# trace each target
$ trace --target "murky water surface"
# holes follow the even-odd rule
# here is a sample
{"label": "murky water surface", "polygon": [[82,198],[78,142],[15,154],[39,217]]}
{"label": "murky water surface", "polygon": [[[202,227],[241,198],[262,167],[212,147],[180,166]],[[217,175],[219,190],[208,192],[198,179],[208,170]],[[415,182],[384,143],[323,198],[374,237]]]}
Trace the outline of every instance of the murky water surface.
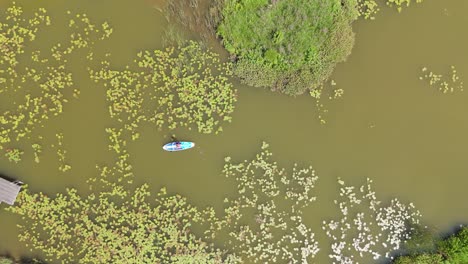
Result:
{"label": "murky water surface", "polygon": [[[468,91],[450,94],[443,94],[419,80],[423,66],[442,73],[448,73],[450,65],[456,65],[460,78],[468,81],[468,62],[465,57],[468,44],[468,2],[457,0],[431,1],[406,9],[401,14],[383,7],[375,21],[360,21],[355,24],[356,44],[348,61],[339,65],[332,77],[345,92],[344,98],[325,103],[327,124],[322,126],[318,120],[314,99],[308,96],[293,98],[237,84],[239,99],[232,123],[224,126],[224,132],[219,135],[204,135],[184,130],[175,131],[177,137],[197,142],[195,150],[177,153],[162,152],[161,146],[170,139],[171,133],[145,126],[141,139],[129,145],[137,183],[149,183],[154,191],[165,185],[170,192],[180,193],[199,206],[212,205],[221,210],[223,198],[234,192],[233,183],[221,176],[224,156],[230,155],[235,159],[248,159],[259,150],[262,141],[268,141],[275,158],[283,165],[288,166],[294,162],[312,164],[320,178],[316,188],[319,200],[307,216],[312,226],[321,234],[320,222],[337,213],[331,202],[337,195],[336,177],[341,177],[351,184],[363,184],[366,177],[373,178],[378,198],[386,199],[395,196],[412,203],[422,212],[425,221],[443,231],[454,224],[468,221],[468,205],[465,201],[465,192],[468,185]],[[104,128],[114,125],[108,116],[104,88],[89,81],[86,72],[76,65],[77,83],[81,91],[81,98],[65,105],[64,114],[46,122],[44,127],[33,133],[44,135],[44,152],[38,165],[28,153],[20,164],[9,163],[5,158],[0,158],[0,173],[19,179],[28,184],[33,191],[42,191],[52,195],[70,186],[87,193],[86,179],[96,174],[95,165],[111,161]],[[16,1],[27,9],[44,6],[52,16],[53,22],[60,23],[66,10],[87,13],[90,18],[99,21],[107,20],[114,27],[114,34],[96,47],[96,52],[111,52],[115,65],[125,65],[139,50],[161,48],[163,31],[167,24],[163,14],[157,9],[164,1],[93,1],[89,0],[73,1],[48,0],[44,1]],[[18,231],[15,226],[19,219],[3,210],[7,205],[1,204],[0,209],[0,251],[23,255],[29,251],[17,240]],[[64,174],[58,171],[58,160],[54,149],[48,146],[56,142],[55,133],[63,133],[67,157],[73,168]],[[324,249],[316,260],[320,263],[329,263]],[[11,1],[0,1],[0,8],[5,8]],[[10,98],[0,98],[3,103]]]}

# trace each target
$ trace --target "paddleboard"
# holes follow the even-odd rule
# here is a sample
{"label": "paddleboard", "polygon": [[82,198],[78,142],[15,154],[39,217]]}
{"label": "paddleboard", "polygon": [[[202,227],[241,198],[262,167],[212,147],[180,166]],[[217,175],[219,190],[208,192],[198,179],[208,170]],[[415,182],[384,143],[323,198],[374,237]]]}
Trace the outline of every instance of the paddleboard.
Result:
{"label": "paddleboard", "polygon": [[195,143],[186,141],[179,141],[177,142],[172,142],[168,143],[163,146],[163,149],[167,151],[180,151],[192,148],[195,146]]}

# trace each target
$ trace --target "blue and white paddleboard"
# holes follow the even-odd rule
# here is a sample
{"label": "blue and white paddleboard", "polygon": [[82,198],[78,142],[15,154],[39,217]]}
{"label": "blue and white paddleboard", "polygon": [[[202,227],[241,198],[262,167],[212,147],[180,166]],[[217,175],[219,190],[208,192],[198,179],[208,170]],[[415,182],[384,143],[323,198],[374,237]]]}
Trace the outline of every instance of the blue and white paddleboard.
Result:
{"label": "blue and white paddleboard", "polygon": [[179,141],[177,142],[172,142],[168,143],[163,146],[163,149],[167,151],[179,151],[189,149],[194,147],[196,143],[184,141]]}

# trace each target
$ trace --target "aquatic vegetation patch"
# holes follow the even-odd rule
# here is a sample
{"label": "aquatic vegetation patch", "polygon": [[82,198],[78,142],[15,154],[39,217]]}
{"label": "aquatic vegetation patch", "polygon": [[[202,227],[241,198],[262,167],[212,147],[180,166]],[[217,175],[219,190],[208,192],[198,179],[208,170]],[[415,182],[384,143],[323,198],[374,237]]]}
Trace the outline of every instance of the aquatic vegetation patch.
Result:
{"label": "aquatic vegetation patch", "polygon": [[287,173],[285,169],[279,167],[277,163],[271,160],[272,153],[268,149],[268,145],[263,143],[262,149],[253,160],[233,164],[230,157],[226,158],[223,173],[226,177],[232,178],[236,181],[238,194],[235,198],[225,199],[225,217],[221,223],[221,230],[228,232],[227,246],[245,262],[250,260],[254,263],[275,263],[282,261],[293,263],[307,263],[319,250],[315,235],[302,218],[303,209],[316,200],[313,191],[318,178],[312,167],[300,168],[295,164],[291,172]]}
{"label": "aquatic vegetation patch", "polygon": [[194,125],[200,133],[218,133],[222,131],[221,122],[230,122],[236,100],[236,91],[228,80],[227,75],[229,69],[227,64],[220,63],[218,56],[214,53],[203,49],[198,43],[192,41],[179,48],[169,48],[165,50],[146,51],[138,53],[134,65],[128,66],[123,70],[111,70],[109,62],[103,62],[103,68],[97,71],[90,70],[90,74],[95,81],[103,81],[107,91],[107,100],[110,104],[109,111],[111,117],[115,118],[124,125],[125,129],[132,132],[132,137],[138,138],[137,128],[142,121],[150,122],[159,128],[165,127],[171,130],[180,127],[187,127],[190,131]]}
{"label": "aquatic vegetation patch", "polygon": [[109,103],[108,107],[109,111],[110,117],[122,123],[128,131],[132,131],[134,134],[138,133],[134,130],[138,127],[139,122],[146,119],[146,117],[143,111],[143,103],[144,97],[142,89],[146,88],[141,83],[141,74],[127,69],[120,71],[115,71],[108,69],[109,65],[109,62],[103,62],[102,67],[98,72],[90,71],[91,77],[96,81],[104,81],[104,85],[107,89],[106,94],[106,98]]}
{"label": "aquatic vegetation patch", "polygon": [[63,142],[63,133],[57,133],[56,136],[57,141],[57,145],[52,145],[52,147],[56,147],[57,151],[58,158],[59,162],[59,171],[64,172],[65,172],[71,169],[71,167],[66,161],[66,154],[67,152],[64,147]]}
{"label": "aquatic vegetation patch", "polygon": [[90,195],[82,198],[75,189],[67,189],[66,194],[60,194],[52,198],[41,193],[33,194],[26,190],[22,191],[18,198],[18,205],[7,209],[26,218],[26,222],[20,225],[21,232],[20,240],[25,242],[28,246],[43,251],[49,261],[59,260],[65,263],[195,263],[229,263],[223,261],[223,252],[198,238],[191,231],[191,223],[203,220],[201,212],[191,205],[183,198],[177,195],[167,195],[164,189],[159,192],[155,196],[151,196],[147,185],[142,185],[133,192],[122,197],[110,194]]}
{"label": "aquatic vegetation patch", "polygon": [[21,158],[24,153],[25,152],[18,149],[14,148],[15,149],[6,149],[5,151],[5,155],[11,163],[12,162],[19,163],[17,162],[21,161]]}
{"label": "aquatic vegetation patch", "polygon": [[380,11],[379,6],[375,0],[358,0],[357,3],[357,7],[359,14],[359,16],[364,18],[365,19],[375,20],[375,15]]}
{"label": "aquatic vegetation patch", "polygon": [[114,128],[106,128],[106,131],[109,135],[110,142],[109,146],[109,150],[113,150],[117,158],[115,163],[112,168],[106,167],[97,167],[101,172],[101,180],[107,178],[109,182],[122,182],[125,178],[127,181],[130,185],[133,181],[132,177],[134,176],[133,172],[133,168],[129,161],[130,155],[126,147],[127,143],[128,142],[124,139],[127,138],[123,133],[125,133],[125,130],[121,128],[118,129]]}
{"label": "aquatic vegetation patch", "polygon": [[419,77],[419,79],[424,81],[429,84],[429,86],[437,88],[441,92],[445,94],[450,93],[459,92],[463,92],[463,82],[460,78],[457,71],[455,66],[451,65],[450,68],[450,74],[446,75],[440,74],[435,73],[431,71],[426,67],[422,67],[422,76]]}
{"label": "aquatic vegetation patch", "polygon": [[[12,212],[22,217],[23,221],[19,226],[21,232],[18,238],[29,247],[42,252],[49,261],[57,261],[64,263],[187,263],[233,264],[238,263],[236,256],[226,252],[203,240],[192,231],[192,227],[197,224],[202,225],[216,221],[212,209],[200,210],[188,203],[186,199],[178,195],[169,195],[164,187],[152,195],[148,185],[135,186],[121,181],[133,175],[126,148],[125,129],[106,128],[109,137],[109,150],[118,157],[112,165],[97,165],[100,175],[90,179],[92,194],[83,196],[75,189],[67,189],[65,193],[50,197],[42,193],[31,193],[27,187],[18,195],[17,206],[8,208]],[[57,133],[57,139],[61,142],[63,135]]]}
{"label": "aquatic vegetation patch", "polygon": [[[325,84],[309,92],[309,95],[315,99],[315,103],[317,114],[318,119],[321,125],[322,124],[326,124],[326,121],[325,116],[328,111],[325,106],[325,100],[332,101],[341,98],[344,94],[344,89],[340,88],[336,88],[337,83],[333,80],[331,80],[329,85],[326,90],[325,88]],[[329,91],[327,96],[325,93],[325,90]]]}
{"label": "aquatic vegetation patch", "polygon": [[[74,189],[67,189],[65,193],[50,197],[41,193],[32,193],[27,189],[20,193],[16,207],[9,207],[8,210],[22,217],[20,240],[26,243],[28,247],[36,249],[44,253],[48,260],[66,263],[189,263],[235,264],[249,262],[258,263],[310,263],[319,250],[315,234],[303,218],[304,210],[317,200],[314,191],[318,178],[311,166],[300,167],[295,163],[290,172],[274,162],[268,144],[263,143],[261,150],[253,159],[235,163],[230,157],[226,157],[222,174],[235,181],[237,193],[232,197],[225,197],[225,212],[220,215],[211,207],[200,209],[192,205],[181,195],[169,195],[164,187],[152,196],[148,185],[135,186],[131,180],[133,175],[125,140],[130,132],[123,127],[105,129],[109,136],[109,150],[117,156],[115,164],[98,166],[100,175],[89,180],[93,193],[84,197]],[[418,224],[419,214],[412,205],[405,205],[394,198],[386,207],[377,201],[368,181],[367,186],[361,186],[358,192],[354,186],[347,186],[340,180],[340,201],[334,201],[339,206],[343,219],[324,221],[323,229],[333,241],[331,258],[338,263],[354,263],[353,252],[362,256],[369,255],[378,258],[381,254],[398,248],[402,241],[410,238],[412,233],[407,227],[408,223]]]}
{"label": "aquatic vegetation patch", "polygon": [[33,144],[32,145],[33,152],[34,154],[34,159],[36,163],[39,163],[40,161],[39,156],[41,152],[42,154],[42,146],[39,144],[35,143]]}
{"label": "aquatic vegetation patch", "polygon": [[399,13],[400,12],[404,6],[410,6],[411,3],[420,3],[424,1],[422,0],[387,0],[386,3],[388,5],[392,7],[396,7]]}
{"label": "aquatic vegetation patch", "polygon": [[[358,7],[359,16],[364,18],[365,19],[375,20],[375,16],[380,10],[379,6],[378,1],[374,0],[357,0],[357,9]],[[412,3],[421,3],[424,1],[422,0],[386,0],[386,5],[392,7],[396,8],[398,12],[401,12],[405,6],[408,7]]]}
{"label": "aquatic vegetation patch", "polygon": [[263,0],[248,1],[240,0],[227,0],[221,2],[222,19],[217,27],[217,34],[222,38],[222,42],[227,51],[232,55],[234,62],[233,72],[249,85],[267,87],[289,95],[297,95],[319,87],[331,74],[336,64],[345,60],[350,53],[354,42],[354,34],[350,24],[358,17],[357,2],[353,0],[310,1],[302,0],[269,1]]}
{"label": "aquatic vegetation patch", "polygon": [[372,182],[369,178],[366,184],[359,187],[351,186],[347,186],[343,180],[337,179],[340,186],[339,195],[339,200],[334,201],[341,213],[341,219],[326,221],[323,222],[323,228],[326,232],[326,235],[333,241],[331,247],[333,252],[329,256],[336,263],[355,263],[355,258],[356,254],[362,257],[367,256],[376,259],[380,259],[381,257],[390,258],[390,252],[399,249],[402,242],[411,238],[411,224],[418,224],[422,215],[416,210],[413,204],[405,204],[396,199],[392,199],[388,205],[384,205],[376,198],[376,194],[372,189]]}
{"label": "aquatic vegetation patch", "polygon": [[[44,8],[40,8],[34,12],[32,18],[27,18],[27,15],[20,6],[14,4],[1,13],[0,26],[0,49],[2,53],[0,60],[0,92],[3,96],[13,98],[4,104],[0,116],[0,149],[3,149],[6,144],[13,145],[17,142],[27,139],[36,128],[43,125],[45,121],[62,113],[64,106],[71,98],[76,98],[79,93],[72,75],[68,68],[70,56],[76,51],[90,52],[95,42],[109,37],[112,31],[106,22],[100,27],[92,23],[85,14],[68,15],[72,16],[68,25],[61,25],[66,27],[70,35],[64,37],[63,41],[53,44],[49,51],[45,48],[38,50],[33,49],[33,42],[37,41],[37,35],[43,32],[44,27],[52,27],[52,21]],[[37,149],[33,149],[37,163]]]}

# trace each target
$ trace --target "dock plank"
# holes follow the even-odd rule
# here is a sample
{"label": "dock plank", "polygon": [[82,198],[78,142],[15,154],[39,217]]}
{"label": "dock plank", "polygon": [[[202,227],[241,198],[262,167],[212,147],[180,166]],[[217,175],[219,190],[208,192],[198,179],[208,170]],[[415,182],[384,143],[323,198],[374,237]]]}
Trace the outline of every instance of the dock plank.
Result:
{"label": "dock plank", "polygon": [[0,203],[4,202],[10,205],[13,205],[21,188],[21,186],[2,178],[0,178]]}

